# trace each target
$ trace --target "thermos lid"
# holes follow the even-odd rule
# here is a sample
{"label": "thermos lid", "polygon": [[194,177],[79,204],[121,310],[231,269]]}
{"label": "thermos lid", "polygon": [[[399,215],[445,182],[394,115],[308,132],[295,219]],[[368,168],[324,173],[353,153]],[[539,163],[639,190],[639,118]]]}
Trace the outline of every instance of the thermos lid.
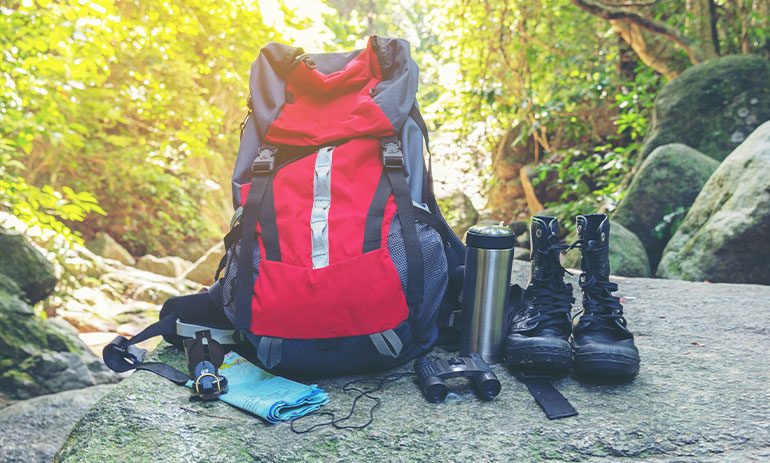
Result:
{"label": "thermos lid", "polygon": [[506,226],[494,225],[478,225],[470,228],[467,233],[466,240],[466,246],[483,249],[512,249],[515,245],[515,234],[512,229]]}

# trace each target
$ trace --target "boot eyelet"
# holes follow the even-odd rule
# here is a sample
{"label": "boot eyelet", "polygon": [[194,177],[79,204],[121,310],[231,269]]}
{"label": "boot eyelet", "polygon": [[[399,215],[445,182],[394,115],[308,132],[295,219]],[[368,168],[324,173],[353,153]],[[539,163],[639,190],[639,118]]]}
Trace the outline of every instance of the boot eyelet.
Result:
{"label": "boot eyelet", "polygon": [[536,236],[539,238],[541,238],[543,233],[542,229],[538,228],[536,231]]}
{"label": "boot eyelet", "polygon": [[604,232],[602,232],[601,237],[601,241],[604,242],[606,238],[606,236]]}

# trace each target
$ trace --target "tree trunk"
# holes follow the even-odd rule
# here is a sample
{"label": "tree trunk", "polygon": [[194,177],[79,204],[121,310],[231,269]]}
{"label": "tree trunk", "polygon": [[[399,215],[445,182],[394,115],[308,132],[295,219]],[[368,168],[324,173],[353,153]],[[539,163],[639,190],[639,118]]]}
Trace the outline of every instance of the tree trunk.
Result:
{"label": "tree trunk", "polygon": [[677,48],[685,52],[691,64],[696,64],[717,56],[711,24],[712,13],[709,0],[687,0],[687,6],[698,12],[696,16],[691,17],[691,29],[698,35],[697,40],[663,21],[654,18],[643,13],[638,8],[651,5],[648,3],[609,3],[599,0],[570,0],[573,4],[590,13],[609,21],[646,64],[670,79],[676,77],[688,64],[681,59]]}
{"label": "tree trunk", "polygon": [[668,39],[649,32],[628,20],[611,20],[610,22],[613,26],[644,63],[671,80],[678,76],[688,65],[679,49]]}
{"label": "tree trunk", "polygon": [[749,29],[751,26],[750,4],[749,6],[750,0],[738,0],[738,12],[740,23],[740,45],[741,53],[746,54],[750,52],[749,33]]}
{"label": "tree trunk", "polygon": [[715,39],[712,28],[712,8],[713,0],[686,0],[686,10],[687,14],[685,22],[685,29],[687,36],[691,38],[694,44],[699,47],[703,54],[705,59],[709,59],[719,56],[715,47]]}

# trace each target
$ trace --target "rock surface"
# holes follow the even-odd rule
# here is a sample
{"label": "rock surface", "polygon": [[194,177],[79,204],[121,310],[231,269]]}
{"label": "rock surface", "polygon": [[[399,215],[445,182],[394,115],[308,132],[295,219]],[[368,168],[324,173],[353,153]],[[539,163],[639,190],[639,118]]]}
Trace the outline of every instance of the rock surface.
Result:
{"label": "rock surface", "polygon": [[9,233],[0,228],[0,268],[0,272],[10,277],[23,292],[26,300],[33,304],[44,299],[52,293],[57,282],[52,265],[41,253],[31,245],[23,235],[16,233]]}
{"label": "rock surface", "polygon": [[92,354],[78,337],[77,332],[65,322],[58,320],[45,320],[35,314],[30,306],[22,300],[20,291],[14,292],[13,284],[4,275],[0,274],[0,399],[25,399],[39,395],[117,381],[117,376],[107,370],[98,358]]}
{"label": "rock surface", "polygon": [[676,143],[660,146],[643,162],[622,200],[617,207],[612,217],[613,222],[622,225],[638,237],[646,249],[652,269],[657,266],[665,246],[671,236],[671,226],[662,225],[665,215],[680,213],[682,218],[706,182],[719,165],[717,161],[685,145]]}
{"label": "rock surface", "polygon": [[106,233],[99,233],[93,240],[89,241],[86,245],[87,248],[97,255],[109,259],[116,260],[125,265],[135,265],[136,262],[132,255],[122,246],[109,235]]}
{"label": "rock surface", "polygon": [[657,271],[659,277],[698,281],[755,283],[770,284],[770,182],[770,121],[762,125],[726,158],[704,186],[678,230],[668,243]]}
{"label": "rock surface", "polygon": [[[490,403],[478,400],[463,379],[448,383],[453,392],[441,405],[426,402],[413,378],[405,378],[386,386],[372,424],[364,430],[336,430],[324,427],[303,435],[292,434],[288,424],[268,425],[223,403],[189,403],[189,391],[148,372],[136,372],[92,408],[77,425],[54,460],[60,462],[100,462],[125,459],[177,462],[198,461],[407,461],[576,461],[757,462],[770,460],[767,384],[770,380],[770,359],[766,352],[770,331],[770,288],[752,285],[713,284],[651,279],[617,278],[626,313],[642,357],[641,375],[632,383],[621,385],[586,385],[569,376],[556,385],[581,414],[575,417],[549,422],[527,391],[502,365],[493,367],[502,383],[502,393]],[[333,399],[323,410],[345,416],[353,399],[340,389],[351,377],[318,381]],[[182,367],[184,354],[165,345],[154,356]],[[514,262],[514,282],[524,285],[528,264]],[[368,420],[368,407],[361,407],[349,424],[363,424]],[[320,416],[296,423],[300,429],[328,418]],[[407,364],[397,371],[412,370]]]}
{"label": "rock surface", "polygon": [[179,257],[172,256],[160,257],[156,257],[152,255],[145,255],[138,259],[136,263],[136,268],[157,274],[173,278],[181,276],[188,267],[192,266],[192,262],[187,261]]}
{"label": "rock surface", "polygon": [[644,140],[640,155],[643,160],[658,146],[673,143],[683,143],[717,160],[721,161],[757,127],[770,118],[770,61],[756,55],[732,55],[710,60],[690,68],[662,88],[655,101],[652,125]]}
{"label": "rock surface", "polygon": [[531,253],[529,248],[515,247],[514,248],[514,259],[525,261],[530,261]]}
{"label": "rock surface", "polygon": [[214,281],[214,277],[220,261],[225,252],[224,243],[221,242],[211,248],[192,265],[182,276],[182,278],[204,285],[211,285]]}
{"label": "rock surface", "polygon": [[115,385],[101,385],[87,388],[68,391],[43,396],[17,403],[0,410],[0,422],[5,423],[4,429],[0,436],[0,463],[45,463],[50,462],[69,434],[74,425],[94,403],[112,389]]}
{"label": "rock surface", "polygon": [[[642,243],[636,235],[615,221],[611,220],[610,237],[610,249],[609,258],[612,275],[643,277],[649,277],[651,273],[650,266],[647,254]],[[568,268],[580,268],[580,251],[576,249],[568,252],[564,259],[563,265]],[[575,241],[577,235],[573,234],[565,242],[570,243]]]}
{"label": "rock surface", "polygon": [[76,330],[66,322],[60,320],[44,319],[36,314],[28,302],[38,301],[49,294],[56,283],[51,264],[20,234],[0,233],[0,247],[4,247],[0,267],[0,403],[56,392],[116,381],[118,377],[107,370],[98,358],[92,354],[79,338]]}
{"label": "rock surface", "polygon": [[472,226],[478,222],[480,215],[467,195],[463,192],[459,190],[455,190],[446,197],[436,198],[446,221],[457,235],[462,236]]}

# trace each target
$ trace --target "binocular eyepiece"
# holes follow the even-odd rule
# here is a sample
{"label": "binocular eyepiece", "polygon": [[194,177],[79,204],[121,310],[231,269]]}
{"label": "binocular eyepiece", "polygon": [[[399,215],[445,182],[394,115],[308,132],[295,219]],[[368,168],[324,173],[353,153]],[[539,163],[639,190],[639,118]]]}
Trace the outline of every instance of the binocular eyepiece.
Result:
{"label": "binocular eyepiece", "polygon": [[419,383],[427,400],[434,403],[442,402],[448,394],[448,389],[444,383],[445,379],[463,376],[470,378],[479,397],[485,400],[490,400],[498,395],[501,389],[501,385],[495,374],[479,354],[471,354],[471,356],[459,358],[455,357],[445,360],[441,359],[433,361],[425,357],[418,359],[414,364]]}

